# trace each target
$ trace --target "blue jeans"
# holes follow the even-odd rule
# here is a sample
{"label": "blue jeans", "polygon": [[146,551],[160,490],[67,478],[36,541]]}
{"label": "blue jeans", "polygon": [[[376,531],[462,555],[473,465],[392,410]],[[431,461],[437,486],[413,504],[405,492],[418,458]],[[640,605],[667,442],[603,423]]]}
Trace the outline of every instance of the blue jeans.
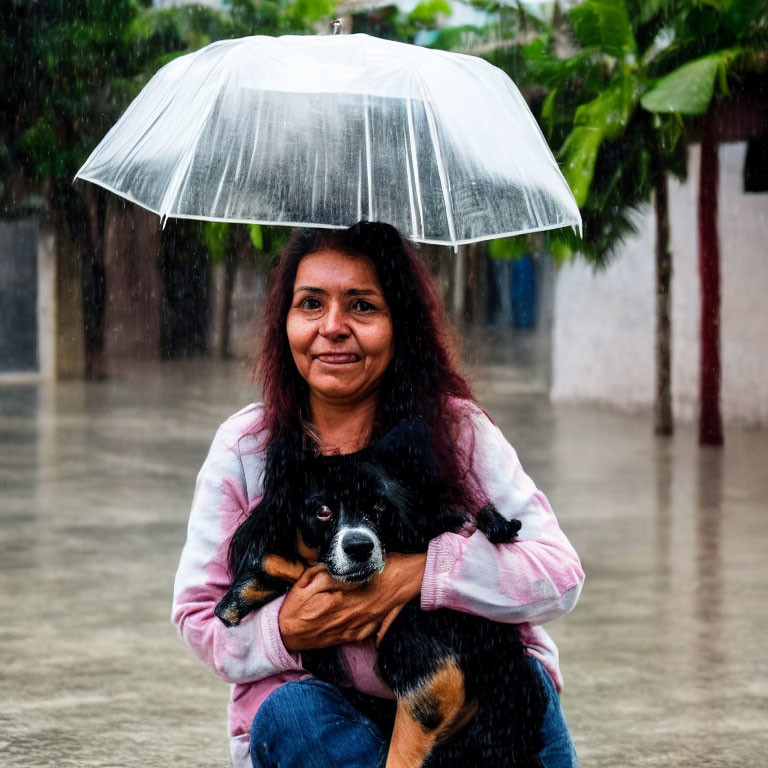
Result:
{"label": "blue jeans", "polygon": [[[283,684],[264,701],[253,720],[250,737],[251,759],[255,768],[382,768],[387,760],[388,740],[374,723],[351,705],[336,686],[311,678]],[[550,677],[537,660],[530,658],[530,663],[537,668],[548,696],[548,703],[541,734],[545,745],[540,755],[544,768],[577,768],[578,762],[562,711],[558,695]]]}

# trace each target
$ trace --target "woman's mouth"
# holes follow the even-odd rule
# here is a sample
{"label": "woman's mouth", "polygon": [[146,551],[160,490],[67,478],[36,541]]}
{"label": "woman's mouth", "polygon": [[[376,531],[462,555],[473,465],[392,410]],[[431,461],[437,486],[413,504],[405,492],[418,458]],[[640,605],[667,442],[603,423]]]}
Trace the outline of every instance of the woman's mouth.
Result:
{"label": "woman's mouth", "polygon": [[324,353],[315,355],[315,359],[326,364],[336,365],[340,365],[354,363],[360,361],[360,356],[354,353]]}

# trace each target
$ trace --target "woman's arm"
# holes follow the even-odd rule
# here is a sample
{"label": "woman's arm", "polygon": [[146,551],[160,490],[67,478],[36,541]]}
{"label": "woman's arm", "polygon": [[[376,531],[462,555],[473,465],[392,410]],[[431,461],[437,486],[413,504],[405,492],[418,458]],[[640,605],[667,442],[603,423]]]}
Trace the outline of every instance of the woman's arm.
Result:
{"label": "woman's arm", "polygon": [[516,540],[510,544],[492,545],[480,531],[467,536],[451,533],[444,533],[431,542],[421,592],[422,609],[449,608],[504,622],[540,624],[569,612],[576,604],[584,578],[579,558],[560,528],[546,498],[524,472],[514,450],[499,430],[479,408],[473,405],[464,418],[458,440],[471,453],[473,470],[485,493],[505,518],[521,520],[522,527]]}
{"label": "woman's arm", "polygon": [[426,553],[408,555],[389,553],[384,570],[366,585],[343,585],[336,581],[322,565],[308,569],[294,585],[286,597],[279,614],[279,624],[284,645],[293,651],[308,650],[364,640],[375,633],[381,638],[394,618],[405,605],[419,595],[426,562]]}
{"label": "woman's arm", "polygon": [[227,560],[229,541],[238,525],[258,500],[258,488],[249,486],[260,482],[264,454],[255,447],[255,438],[241,438],[244,431],[259,415],[253,406],[230,418],[218,431],[198,478],[188,526],[188,534],[175,580],[172,621],[178,625],[181,636],[199,657],[210,666],[217,675],[231,682],[246,682],[261,679],[280,672],[302,669],[300,657],[286,650],[278,626],[278,615],[284,598],[279,598],[246,617],[238,626],[227,628],[212,612],[230,584]]}

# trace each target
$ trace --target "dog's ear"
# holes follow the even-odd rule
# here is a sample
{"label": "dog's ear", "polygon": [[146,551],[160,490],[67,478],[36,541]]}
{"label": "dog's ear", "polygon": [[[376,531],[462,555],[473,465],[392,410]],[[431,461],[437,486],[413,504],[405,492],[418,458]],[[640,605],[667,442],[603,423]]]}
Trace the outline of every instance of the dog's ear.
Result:
{"label": "dog's ear", "polygon": [[298,558],[296,535],[298,502],[305,484],[301,458],[302,447],[296,440],[292,440],[288,432],[283,429],[269,444],[266,457],[263,482],[263,498],[240,525],[231,539],[228,556],[231,576],[236,577],[243,567],[247,570],[265,554],[279,554],[292,560]]}
{"label": "dog's ear", "polygon": [[433,480],[439,477],[440,472],[432,450],[430,432],[424,419],[417,418],[402,421],[394,428],[372,446],[372,454],[373,458],[407,479]]}

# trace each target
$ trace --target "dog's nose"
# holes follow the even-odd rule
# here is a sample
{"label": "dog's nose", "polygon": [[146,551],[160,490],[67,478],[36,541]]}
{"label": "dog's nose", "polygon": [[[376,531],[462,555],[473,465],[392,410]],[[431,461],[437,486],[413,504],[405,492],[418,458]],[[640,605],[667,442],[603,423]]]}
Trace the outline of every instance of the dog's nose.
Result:
{"label": "dog's nose", "polygon": [[357,562],[364,562],[368,560],[374,548],[374,542],[371,537],[363,533],[354,531],[345,534],[341,542],[343,550],[349,558]]}

